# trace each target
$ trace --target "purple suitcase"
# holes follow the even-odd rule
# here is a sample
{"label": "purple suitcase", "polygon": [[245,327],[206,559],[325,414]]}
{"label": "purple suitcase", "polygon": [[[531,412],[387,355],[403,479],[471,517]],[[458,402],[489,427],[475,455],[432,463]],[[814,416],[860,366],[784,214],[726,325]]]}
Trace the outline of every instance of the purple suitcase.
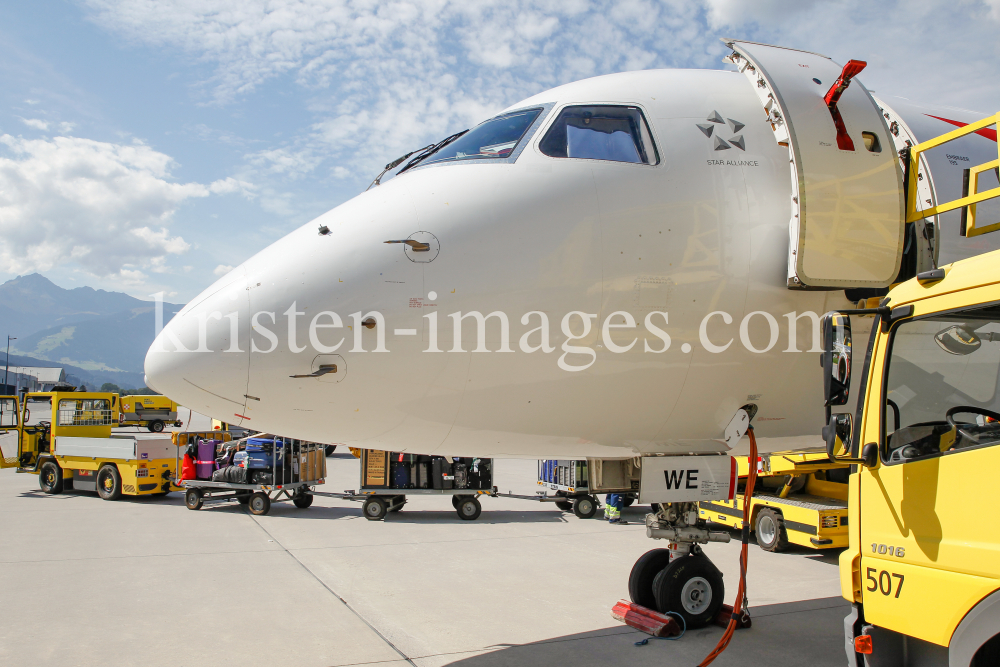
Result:
{"label": "purple suitcase", "polygon": [[215,453],[217,441],[211,440],[207,441],[203,440],[199,440],[197,452],[198,452],[198,458],[196,462],[196,475],[198,479],[205,480],[211,480],[214,472],[217,468],[215,457]]}

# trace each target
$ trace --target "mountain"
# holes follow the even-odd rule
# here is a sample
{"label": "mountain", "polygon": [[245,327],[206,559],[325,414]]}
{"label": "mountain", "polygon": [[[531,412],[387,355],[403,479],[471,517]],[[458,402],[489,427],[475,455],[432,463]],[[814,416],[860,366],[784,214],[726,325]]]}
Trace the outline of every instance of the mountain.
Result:
{"label": "mountain", "polygon": [[[124,386],[142,387],[143,358],[156,333],[154,302],[137,299],[126,294],[83,287],[62,289],[38,273],[16,278],[0,285],[0,324],[7,334],[18,337],[11,344],[11,352],[49,363],[36,365],[55,365],[70,366],[93,377],[95,373],[126,373],[131,380],[119,375],[119,380],[103,379]],[[168,321],[183,306],[164,303],[164,320]],[[136,376],[139,383],[132,384]]]}
{"label": "mountain", "polygon": [[[75,386],[85,385],[89,388],[97,389],[106,382],[110,382],[124,389],[145,388],[143,372],[116,372],[84,369],[73,365],[45,360],[20,355],[10,354],[9,359],[9,366],[47,367],[62,367],[66,370],[68,384]],[[0,366],[0,385],[3,381],[4,364]],[[5,361],[4,356],[0,356],[0,361]],[[4,355],[1,350],[0,355]]]}

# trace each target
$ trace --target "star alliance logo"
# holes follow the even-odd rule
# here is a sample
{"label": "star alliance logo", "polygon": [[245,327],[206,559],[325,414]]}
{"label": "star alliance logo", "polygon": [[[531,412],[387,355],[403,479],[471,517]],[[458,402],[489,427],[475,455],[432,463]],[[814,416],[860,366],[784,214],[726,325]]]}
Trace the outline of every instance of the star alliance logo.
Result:
{"label": "star alliance logo", "polygon": [[728,123],[733,133],[739,133],[746,125],[731,118],[724,120],[718,111],[713,110],[706,119],[710,123],[702,124],[697,124],[697,126],[708,138],[712,138],[713,142],[714,150],[718,151],[725,150],[735,147],[742,151],[746,151],[745,144],[745,140],[741,134],[737,134],[728,140],[728,142],[717,134],[713,137],[713,133],[717,125],[721,125],[724,127]]}

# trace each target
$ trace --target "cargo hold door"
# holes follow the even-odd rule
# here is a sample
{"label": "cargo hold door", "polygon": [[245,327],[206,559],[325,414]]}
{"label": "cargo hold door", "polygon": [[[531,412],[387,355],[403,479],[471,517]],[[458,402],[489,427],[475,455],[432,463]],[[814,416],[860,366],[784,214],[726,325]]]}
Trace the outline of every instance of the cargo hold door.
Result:
{"label": "cargo hold door", "polygon": [[854,78],[831,105],[825,97],[845,71],[842,66],[819,54],[726,39],[722,40],[735,51],[729,58],[748,78],[760,100],[776,141],[789,150],[792,191],[787,287],[795,289],[868,287],[875,288],[890,286],[899,271],[904,241],[904,200],[902,174],[887,126],[876,102],[860,82]]}

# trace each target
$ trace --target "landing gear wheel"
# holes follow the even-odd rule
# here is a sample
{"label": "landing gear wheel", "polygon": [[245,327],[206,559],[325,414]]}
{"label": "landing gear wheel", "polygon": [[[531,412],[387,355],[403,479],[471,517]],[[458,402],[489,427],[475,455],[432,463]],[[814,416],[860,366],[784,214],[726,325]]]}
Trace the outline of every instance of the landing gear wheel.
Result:
{"label": "landing gear wheel", "polygon": [[577,498],[573,501],[572,508],[573,512],[578,518],[585,519],[591,518],[596,514],[598,502],[591,496],[582,496]]}
{"label": "landing gear wheel", "polygon": [[99,495],[102,499],[109,500],[117,500],[121,498],[122,494],[122,481],[118,469],[114,464],[109,464],[102,467],[99,471],[96,478],[96,488]]}
{"label": "landing gear wheel", "polygon": [[39,485],[41,490],[47,494],[57,494],[63,492],[64,484],[62,470],[54,461],[49,461],[42,464],[39,474]]}
{"label": "landing gear wheel", "polygon": [[161,420],[156,420],[151,423],[149,427],[152,432],[161,433],[164,429],[164,424]]}
{"label": "landing gear wheel", "polygon": [[756,519],[755,530],[758,544],[763,550],[771,552],[780,552],[787,548],[789,543],[786,529],[781,515],[769,509],[761,509]]}
{"label": "landing gear wheel", "polygon": [[335,451],[337,446],[335,445],[329,445],[325,446],[325,456],[328,457],[332,455]]}
{"label": "landing gear wheel", "polygon": [[257,491],[253,493],[250,497],[248,505],[250,512],[255,515],[266,515],[269,511],[271,504],[269,496],[265,493]]}
{"label": "landing gear wheel", "polygon": [[653,590],[653,583],[656,576],[670,563],[670,553],[669,549],[660,548],[648,551],[639,558],[634,565],[629,576],[628,587],[630,599],[634,603],[650,609],[656,609],[656,599]]}
{"label": "landing gear wheel", "polygon": [[375,496],[369,498],[364,502],[363,509],[363,513],[366,519],[373,521],[383,520],[387,512],[387,503],[380,497]]}
{"label": "landing gear wheel", "polygon": [[309,493],[306,493],[295,496],[293,499],[293,502],[296,507],[302,509],[308,508],[312,505],[314,498],[313,494]]}
{"label": "landing gear wheel", "polygon": [[203,495],[201,489],[188,489],[185,493],[185,505],[190,510],[198,510],[202,508],[203,504]]}
{"label": "landing gear wheel", "polygon": [[481,513],[481,505],[478,499],[473,496],[467,496],[460,499],[456,507],[457,512],[459,517],[463,520],[471,521],[477,519]]}
{"label": "landing gear wheel", "polygon": [[722,574],[706,556],[702,554],[677,558],[655,577],[653,584],[657,610],[662,613],[675,612],[683,616],[688,629],[703,627],[714,619],[723,604],[725,589]]}
{"label": "landing gear wheel", "polygon": [[636,499],[634,496],[625,496],[623,499],[623,507],[630,507],[635,503]]}
{"label": "landing gear wheel", "polygon": [[236,492],[236,499],[239,504],[244,505],[248,504],[250,499],[251,493],[249,492]]}

